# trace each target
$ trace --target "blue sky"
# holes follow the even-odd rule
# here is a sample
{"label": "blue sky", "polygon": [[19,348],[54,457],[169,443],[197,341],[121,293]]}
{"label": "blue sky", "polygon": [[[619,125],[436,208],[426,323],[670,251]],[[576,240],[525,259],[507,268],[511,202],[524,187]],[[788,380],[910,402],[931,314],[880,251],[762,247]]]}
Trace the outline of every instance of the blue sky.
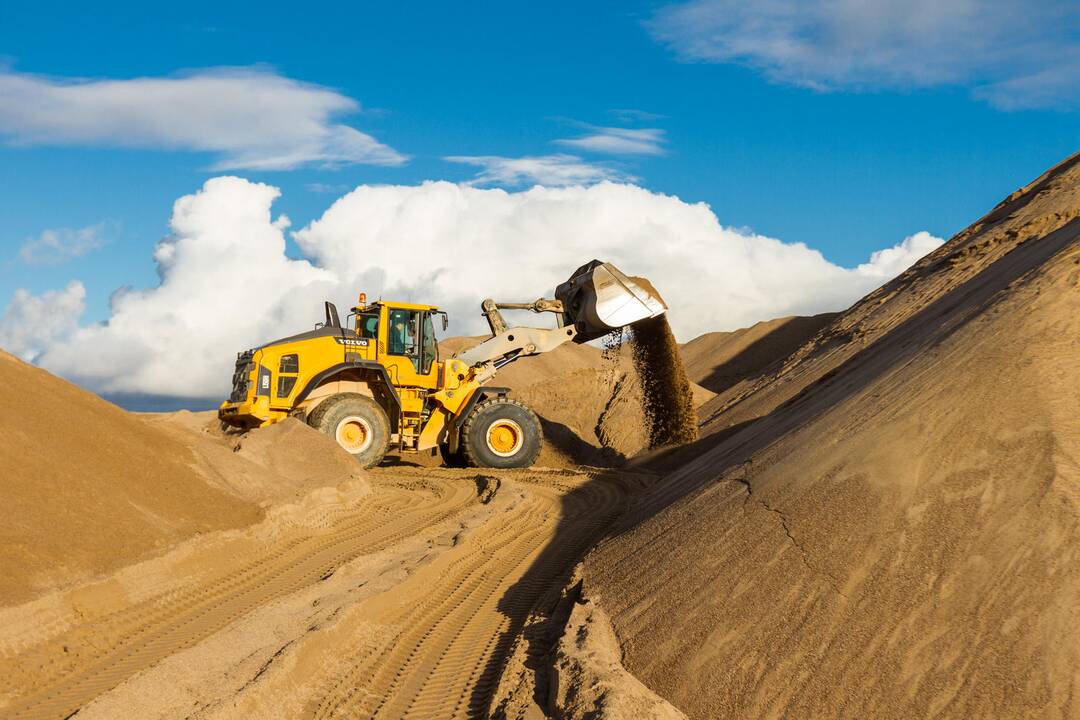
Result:
{"label": "blue sky", "polygon": [[[817,248],[828,260],[850,268],[920,229],[946,238],[1077,147],[1080,128],[1074,77],[1056,75],[1077,56],[1076,14],[1068,4],[1048,3],[1048,14],[1018,28],[1019,3],[993,2],[972,15],[963,3],[868,3],[878,14],[835,19],[817,3],[775,3],[810,30],[791,37],[754,36],[763,20],[741,5],[722,1],[690,3],[386,3],[372,4],[266,3],[257,8],[198,2],[170,4],[7,2],[0,11],[0,68],[9,76],[60,87],[88,81],[189,77],[229,68],[315,86],[360,105],[331,113],[328,122],[356,129],[402,158],[400,162],[308,162],[281,169],[228,168],[228,150],[192,150],[192,140],[142,140],[133,148],[122,136],[80,135],[75,130],[31,127],[40,117],[0,123],[0,311],[18,287],[39,294],[78,278],[86,287],[86,323],[105,320],[111,293],[120,286],[149,287],[157,282],[152,246],[168,234],[172,202],[224,171],[283,189],[275,207],[298,228],[318,218],[337,197],[358,184],[414,184],[426,179],[474,180],[479,167],[443,158],[576,156],[583,165],[689,202],[706,201],[722,224]],[[46,230],[95,228],[94,248],[60,263],[26,262],[19,250]],[[653,131],[649,152],[612,153],[559,142],[605,133],[597,127]],[[891,16],[913,11],[922,13],[915,32]],[[781,28],[791,24],[787,17],[763,19]],[[837,40],[837,28],[855,28]]]}

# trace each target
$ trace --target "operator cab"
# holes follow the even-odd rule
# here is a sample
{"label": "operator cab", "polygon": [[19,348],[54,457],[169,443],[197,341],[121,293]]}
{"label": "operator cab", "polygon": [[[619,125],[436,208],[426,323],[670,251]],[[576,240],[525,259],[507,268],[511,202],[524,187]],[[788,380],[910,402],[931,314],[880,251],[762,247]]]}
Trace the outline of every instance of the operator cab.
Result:
{"label": "operator cab", "polygon": [[357,337],[374,343],[376,347],[375,359],[385,365],[393,380],[396,384],[435,388],[437,377],[438,348],[434,319],[440,315],[444,331],[448,325],[446,313],[434,306],[380,301],[368,304],[365,295],[361,294],[357,305],[350,309],[354,332]]}

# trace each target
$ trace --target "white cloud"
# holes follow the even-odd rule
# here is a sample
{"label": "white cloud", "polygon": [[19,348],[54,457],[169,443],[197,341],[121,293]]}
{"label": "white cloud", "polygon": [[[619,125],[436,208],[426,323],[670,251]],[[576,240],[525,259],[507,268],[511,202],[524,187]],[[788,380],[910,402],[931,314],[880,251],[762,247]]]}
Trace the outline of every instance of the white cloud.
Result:
{"label": "white cloud", "polygon": [[52,344],[39,359],[40,365],[101,391],[199,396],[220,395],[233,353],[266,339],[313,326],[312,300],[334,290],[337,277],[302,260],[291,260],[285,254],[286,217],[271,218],[271,202],[280,195],[278,189],[229,176],[208,180],[200,192],[180,198],[175,204],[171,221],[172,235],[157,245],[153,254],[162,280],[158,287],[143,291],[129,290],[114,295],[108,324],[83,327],[64,341]]}
{"label": "white cloud", "polygon": [[0,347],[29,361],[38,357],[42,351],[53,343],[66,341],[77,328],[79,318],[85,309],[85,288],[79,281],[72,281],[62,290],[48,291],[37,297],[22,289],[17,290],[6,310],[0,318]]}
{"label": "white cloud", "polygon": [[673,47],[687,61],[734,62],[761,70],[774,80],[819,89],[966,85],[996,105],[1006,108],[1076,105],[1080,100],[1076,69],[1080,6],[1067,0],[1032,3],[1019,0],[775,0],[748,3],[735,0],[693,0],[663,7],[648,24],[655,37]]}
{"label": "white cloud", "polygon": [[610,127],[592,127],[590,132],[582,137],[556,140],[557,143],[588,151],[613,154],[652,155],[663,155],[664,130],[656,128],[645,128],[637,129]]}
{"label": "white cloud", "polygon": [[[765,318],[843,308],[943,242],[923,232],[873,256],[867,264],[851,270],[839,267],[808,247],[722,226],[706,204],[691,204],[635,186],[603,183],[589,187],[537,188],[521,192],[483,190],[440,182],[411,187],[361,187],[337,201],[318,221],[294,233],[299,247],[317,266],[331,268],[343,279],[378,273],[381,284],[366,286],[369,292],[406,293],[415,301],[435,299],[471,324],[457,325],[454,333],[473,332],[484,328],[478,305],[483,296],[525,301],[549,292],[575,268],[594,257],[609,260],[629,273],[649,276],[672,306],[672,325],[683,340],[707,331],[738,328]],[[427,258],[425,278],[417,278],[416,257]]]}
{"label": "white cloud", "polygon": [[81,145],[203,151],[217,154],[216,169],[280,170],[305,165],[333,165],[355,163],[395,165],[405,162],[405,156],[351,126],[335,122],[336,117],[358,111],[359,103],[333,90],[283,77],[269,70],[246,68],[211,68],[184,75],[113,80],[60,79],[0,71],[0,135],[15,145]]}
{"label": "white cloud", "polygon": [[622,180],[630,181],[635,179],[616,170],[600,165],[589,163],[576,156],[564,154],[513,158],[498,156],[450,156],[443,158],[450,162],[477,166],[482,169],[468,185],[497,185],[511,187],[530,185],[539,185],[550,187],[591,184],[607,180],[613,181]]}
{"label": "white cloud", "polygon": [[[649,276],[670,304],[672,325],[681,341],[711,330],[735,329],[765,318],[842,309],[942,242],[921,232],[852,269],[839,268],[810,248],[722,226],[706,204],[690,204],[634,186],[604,183],[589,187],[541,188],[512,192],[439,182],[410,186],[361,186],[339,199],[319,219],[294,234],[307,261],[285,257],[286,218],[273,219],[270,206],[279,193],[275,188],[227,176],[208,180],[201,191],[177,200],[171,222],[172,236],[158,245],[154,255],[163,281],[154,289],[118,292],[107,324],[33,332],[36,316],[75,318],[71,300],[83,298],[81,286],[36,298],[20,292],[5,317],[0,343],[21,352],[29,348],[42,366],[100,391],[211,397],[226,394],[235,352],[309,327],[322,318],[321,303],[327,298],[346,308],[361,290],[374,297],[437,303],[451,312],[451,334],[476,334],[486,328],[478,307],[484,297],[523,302],[547,295],[579,265],[596,257],[611,261],[628,273]],[[525,314],[516,320],[549,324],[552,318]],[[53,312],[66,301],[69,310]]]}
{"label": "white cloud", "polygon": [[31,265],[51,265],[60,264],[85,255],[102,247],[104,243],[103,233],[104,225],[100,224],[77,229],[67,228],[46,229],[35,238],[28,238],[19,249],[19,258],[24,262]]}
{"label": "white cloud", "polygon": [[901,243],[895,246],[873,252],[868,263],[860,264],[855,271],[868,278],[877,278],[883,283],[887,280],[897,276],[913,264],[913,262],[931,252],[942,244],[942,239],[934,236],[924,230],[904,239]]}

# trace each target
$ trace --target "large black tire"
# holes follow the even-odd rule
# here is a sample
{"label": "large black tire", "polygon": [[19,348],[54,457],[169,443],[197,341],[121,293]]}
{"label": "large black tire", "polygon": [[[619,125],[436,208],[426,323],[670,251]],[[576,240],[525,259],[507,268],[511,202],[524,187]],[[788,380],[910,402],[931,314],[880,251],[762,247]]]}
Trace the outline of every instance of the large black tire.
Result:
{"label": "large black tire", "polygon": [[341,447],[354,456],[363,467],[371,467],[381,462],[389,446],[391,434],[387,414],[372,398],[356,393],[342,393],[330,397],[319,404],[308,416],[308,424],[336,440]]}
{"label": "large black tire", "polygon": [[446,467],[453,468],[464,468],[468,466],[460,447],[454,452],[450,452],[448,443],[440,443],[439,450],[441,456]]}
{"label": "large black tire", "polygon": [[486,399],[477,404],[468,415],[461,429],[460,453],[469,465],[476,467],[506,469],[531,467],[538,457],[543,445],[542,427],[536,414],[521,402],[505,397]]}

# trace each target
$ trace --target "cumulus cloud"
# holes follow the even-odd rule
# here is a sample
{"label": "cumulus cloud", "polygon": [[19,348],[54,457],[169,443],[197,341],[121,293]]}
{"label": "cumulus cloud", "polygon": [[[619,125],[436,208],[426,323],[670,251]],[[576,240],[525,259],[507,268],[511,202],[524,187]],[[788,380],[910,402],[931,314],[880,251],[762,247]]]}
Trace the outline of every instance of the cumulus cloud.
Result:
{"label": "cumulus cloud", "polygon": [[[450,334],[477,334],[486,328],[478,307],[484,297],[521,302],[547,295],[579,265],[594,258],[609,260],[629,273],[647,275],[666,297],[676,334],[683,342],[703,332],[738,328],[766,318],[841,309],[943,242],[923,232],[912,236],[852,269],[837,266],[809,247],[723,226],[705,204],[690,204],[631,185],[602,183],[588,187],[542,188],[513,192],[440,182],[409,186],[361,186],[336,201],[319,219],[293,234],[306,259],[289,259],[284,252],[288,219],[271,215],[278,189],[232,177],[210,179],[200,191],[175,202],[170,234],[153,253],[162,279],[159,287],[116,293],[108,323],[72,329],[84,296],[81,284],[37,298],[21,291],[7,311],[0,333],[0,345],[33,356],[42,366],[102,392],[218,397],[227,391],[235,352],[312,326],[322,316],[321,303],[327,298],[346,308],[360,290],[372,297],[437,303],[451,312]],[[43,317],[65,318],[66,326],[36,326]],[[518,321],[552,323],[551,318],[525,314]]]}
{"label": "cumulus cloud", "polygon": [[151,290],[128,290],[114,295],[108,323],[82,327],[63,341],[51,344],[38,359],[39,364],[100,391],[195,396],[216,396],[228,382],[230,358],[235,352],[260,341],[313,326],[312,298],[331,293],[338,279],[330,272],[285,256],[287,217],[271,217],[271,202],[280,195],[276,188],[231,177],[209,179],[200,192],[181,198],[175,203],[171,220],[172,234],[156,246],[154,256],[162,283]]}
{"label": "cumulus cloud", "polygon": [[19,249],[19,259],[30,265],[57,265],[85,255],[102,247],[104,243],[103,231],[105,225],[99,224],[78,229],[66,228],[46,229],[36,237],[28,238]]}
{"label": "cumulus cloud", "polygon": [[967,85],[978,95],[1003,108],[1075,106],[1080,102],[1077,67],[1080,6],[1066,0],[1031,3],[1020,0],[953,1],[923,0],[776,0],[754,3],[731,0],[693,0],[663,7],[647,25],[656,38],[672,47],[686,61],[734,62],[761,70],[773,80],[819,89]]}
{"label": "cumulus cloud", "polygon": [[359,110],[358,102],[331,89],[290,79],[265,69],[239,68],[212,68],[183,75],[115,80],[62,79],[0,71],[0,136],[18,145],[77,145],[146,148],[215,152],[217,169],[281,170],[304,165],[334,165],[356,163],[398,166],[407,158],[368,134],[336,121],[337,117]]}
{"label": "cumulus cloud", "polygon": [[534,184],[549,187],[591,184],[607,180],[631,181],[636,179],[611,168],[587,162],[576,156],[564,154],[512,158],[499,156],[448,156],[443,159],[452,162],[477,166],[481,169],[468,185],[495,185],[514,187]]}
{"label": "cumulus cloud", "polygon": [[[478,313],[480,295],[509,300],[529,300],[551,290],[579,265],[595,257],[608,260],[632,274],[647,274],[672,306],[671,324],[683,341],[707,331],[739,328],[765,318],[843,308],[943,242],[923,232],[871,257],[866,264],[850,270],[828,262],[817,250],[722,225],[705,203],[691,204],[632,185],[603,183],[589,187],[537,188],[521,192],[476,189],[436,181],[413,187],[360,187],[337,201],[321,218],[294,234],[299,247],[317,266],[331,268],[343,278],[364,276],[377,269],[383,283],[367,289],[389,295],[403,293],[417,301],[434,297],[455,311],[457,332],[475,332],[485,327]],[[418,275],[415,257],[429,258]]]}
{"label": "cumulus cloud", "polygon": [[79,319],[85,308],[85,288],[79,281],[73,281],[62,290],[47,291],[39,296],[34,296],[24,289],[17,290],[5,312],[0,318],[0,347],[29,361],[36,359],[45,348],[58,341],[66,341],[77,328]]}
{"label": "cumulus cloud", "polygon": [[855,271],[868,278],[878,278],[883,283],[887,280],[897,276],[909,267],[916,260],[924,256],[940,246],[943,242],[941,238],[936,237],[925,231],[921,231],[906,238],[900,243],[895,246],[873,252],[868,263],[860,264]]}
{"label": "cumulus cloud", "polygon": [[663,155],[664,130],[656,128],[644,128],[638,129],[611,127],[591,127],[591,131],[581,137],[556,140],[557,143],[593,152],[633,155]]}

